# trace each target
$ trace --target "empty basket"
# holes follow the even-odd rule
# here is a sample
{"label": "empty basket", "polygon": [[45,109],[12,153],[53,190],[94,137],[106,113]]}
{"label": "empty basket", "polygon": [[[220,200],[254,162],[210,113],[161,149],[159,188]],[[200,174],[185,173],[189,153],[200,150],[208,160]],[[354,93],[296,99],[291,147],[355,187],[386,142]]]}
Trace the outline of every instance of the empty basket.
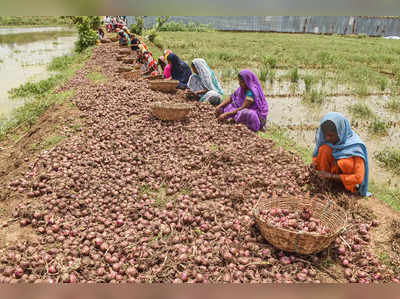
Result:
{"label": "empty basket", "polygon": [[[272,198],[259,201],[254,210],[254,215],[262,235],[270,243],[274,246],[282,250],[290,252],[295,252],[301,254],[313,254],[321,251],[327,248],[337,236],[343,232],[347,221],[346,212],[341,208],[331,201],[323,201],[311,199],[305,200],[303,198],[289,197],[287,198]],[[288,209],[290,211],[300,211],[305,207],[309,208],[312,212],[314,217],[320,219],[322,224],[326,226],[330,229],[330,233],[326,235],[322,235],[315,233],[293,231],[275,226],[264,221],[259,216],[260,209],[267,210],[274,208]]]}
{"label": "empty basket", "polygon": [[119,55],[125,55],[125,56],[130,54],[132,52],[128,49],[120,49],[118,52]]}
{"label": "empty basket", "polygon": [[163,78],[163,75],[159,74],[161,75],[153,75],[155,76],[151,75],[145,76],[144,78],[148,80],[159,80]]}
{"label": "empty basket", "polygon": [[129,72],[133,70],[133,68],[131,67],[126,66],[122,66],[118,68],[118,72],[120,73]]}
{"label": "empty basket", "polygon": [[122,62],[126,64],[133,64],[135,59],[131,57],[124,57],[123,59],[122,57]]}
{"label": "empty basket", "polygon": [[169,92],[175,92],[177,91],[177,87],[179,83],[179,81],[173,80],[151,80],[153,81],[149,81],[149,88],[156,91]]}
{"label": "empty basket", "polygon": [[151,107],[153,114],[157,117],[162,120],[181,120],[185,119],[188,115],[190,111],[191,107],[190,105],[182,103],[183,104],[179,104],[165,103],[157,102],[153,104],[152,103]]}
{"label": "empty basket", "polygon": [[140,77],[141,79],[141,73],[140,71],[132,70],[134,71],[126,72],[123,74],[124,79],[131,81],[135,81],[139,79]]}

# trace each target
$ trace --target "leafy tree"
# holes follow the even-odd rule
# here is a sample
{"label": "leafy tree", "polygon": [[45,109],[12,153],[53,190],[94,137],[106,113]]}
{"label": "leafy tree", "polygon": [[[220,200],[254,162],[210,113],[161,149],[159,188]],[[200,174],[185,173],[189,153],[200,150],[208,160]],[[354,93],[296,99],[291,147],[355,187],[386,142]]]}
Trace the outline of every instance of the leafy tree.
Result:
{"label": "leafy tree", "polygon": [[99,26],[97,25],[97,21],[98,21],[96,17],[91,17],[83,16],[81,17],[75,17],[74,23],[77,24],[78,30],[78,36],[79,36],[78,40],[75,45],[76,46],[76,50],[77,52],[81,52],[87,48],[91,46],[95,45],[98,38],[97,32],[95,31]]}

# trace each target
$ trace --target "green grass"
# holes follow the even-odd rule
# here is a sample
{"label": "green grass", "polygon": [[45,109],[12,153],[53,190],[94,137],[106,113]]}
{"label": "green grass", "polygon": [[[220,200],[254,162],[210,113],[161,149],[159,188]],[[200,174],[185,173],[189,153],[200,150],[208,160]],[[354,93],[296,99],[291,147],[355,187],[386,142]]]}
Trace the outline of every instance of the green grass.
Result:
{"label": "green grass", "polygon": [[74,92],[73,90],[57,93],[55,91],[58,87],[75,74],[75,72],[83,66],[86,60],[90,58],[92,53],[92,48],[90,48],[81,53],[74,54],[75,58],[68,67],[61,67],[62,70],[48,79],[37,82],[29,82],[22,85],[21,87],[14,89],[10,92],[13,97],[27,97],[23,105],[15,109],[9,118],[4,118],[0,119],[0,140],[11,134],[17,128],[29,129],[44,112],[51,106],[55,104],[59,104],[64,102],[69,98],[73,97]]}
{"label": "green grass", "polygon": [[53,59],[50,63],[47,68],[50,71],[65,71],[68,67],[69,69],[70,65],[76,62],[79,56],[75,55],[62,55],[64,56],[57,57]]}
{"label": "green grass", "polygon": [[358,102],[353,104],[349,107],[349,111],[354,118],[364,118],[371,119],[375,117],[375,115],[374,113],[369,107],[366,103],[362,102]]}
{"label": "green grass", "polygon": [[385,108],[394,112],[400,113],[400,98],[391,98],[388,103],[385,104]]}
{"label": "green grass", "polygon": [[385,122],[377,118],[375,118],[370,124],[368,128],[370,134],[378,136],[384,136],[388,135],[388,131],[387,126]]}
{"label": "green grass", "polygon": [[73,25],[70,19],[59,16],[0,16],[0,26],[25,26],[29,25],[38,26],[45,26],[66,25]]}
{"label": "green grass", "polygon": [[381,78],[379,81],[379,85],[380,89],[382,92],[385,91],[388,85],[388,79],[386,78]]}
{"label": "green grass", "polygon": [[259,75],[259,78],[260,82],[264,82],[269,81],[271,85],[274,81],[275,80],[276,74],[275,70],[272,69],[268,67],[263,66],[260,71],[258,77]]}
{"label": "green grass", "polygon": [[17,98],[33,96],[38,96],[42,95],[46,93],[55,87],[60,82],[63,77],[62,75],[56,74],[58,75],[53,75],[51,76],[47,79],[41,80],[37,82],[29,82],[25,83],[19,87],[18,88],[14,88],[9,91],[9,94],[11,98]]}
{"label": "green grass", "polygon": [[[232,69],[238,69],[249,68],[256,72],[267,64],[272,68],[278,66],[302,69],[317,68],[323,71],[329,71],[336,83],[348,85],[353,88],[355,94],[362,95],[368,92],[369,88],[375,88],[379,90],[388,82],[388,76],[379,72],[383,70],[390,72],[396,65],[400,65],[400,46],[398,42],[379,38],[356,39],[337,36],[279,34],[273,33],[249,33],[213,32],[204,33],[174,32],[160,32],[158,38],[164,48],[169,48],[186,61],[190,61],[195,58],[203,57],[214,71],[221,71],[228,66]],[[233,46],[238,43],[245,44],[245,48]],[[264,53],[268,53],[267,59]]]}
{"label": "green grass", "polygon": [[8,34],[0,35],[0,44],[17,44],[21,45],[34,42],[45,40],[54,39],[60,37],[66,36],[70,36],[74,34],[74,32],[72,29],[66,28],[66,30],[64,31],[41,32],[22,33],[18,34]]}
{"label": "green grass", "polygon": [[370,183],[369,186],[369,190],[373,195],[375,197],[383,201],[387,204],[392,208],[396,210],[400,211],[400,190],[398,187],[394,187],[390,186],[387,184],[382,184]]}
{"label": "green grass", "polygon": [[313,85],[315,80],[314,76],[310,75],[305,75],[303,78],[303,79],[305,86],[305,90],[308,94],[311,90],[312,86]]}
{"label": "green grass", "polygon": [[365,83],[361,83],[363,84],[359,84],[355,89],[355,92],[358,96],[362,98],[367,96],[369,95],[369,91],[367,85]]}
{"label": "green grass", "polygon": [[310,91],[312,92],[305,92],[302,99],[305,104],[312,105],[321,105],[323,104],[325,100],[325,96],[323,92],[322,91],[318,91],[314,89]]}
{"label": "green grass", "polygon": [[288,134],[286,129],[283,129],[277,126],[270,126],[267,128],[267,132],[259,132],[259,137],[272,139],[277,145],[289,151],[293,151],[299,154],[302,158],[305,163],[309,164],[312,160],[312,149],[301,146],[297,144],[292,140]]}
{"label": "green grass", "polygon": [[100,72],[90,72],[87,76],[89,79],[95,83],[102,83],[106,81],[106,77]]}
{"label": "green grass", "polygon": [[390,148],[386,148],[386,149],[375,154],[375,158],[384,165],[385,168],[391,171],[395,174],[400,175],[400,150],[398,149]]}
{"label": "green grass", "polygon": [[275,68],[277,65],[277,58],[270,56],[265,56],[262,61],[265,67],[271,68]]}
{"label": "green grass", "polygon": [[299,80],[299,75],[298,70],[299,69],[295,68],[291,70],[289,74],[290,80],[290,82],[295,83],[297,83]]}
{"label": "green grass", "polygon": [[42,144],[32,144],[32,149],[35,150],[47,150],[52,148],[62,141],[66,139],[66,137],[64,136],[54,135],[56,136],[50,136],[46,138]]}

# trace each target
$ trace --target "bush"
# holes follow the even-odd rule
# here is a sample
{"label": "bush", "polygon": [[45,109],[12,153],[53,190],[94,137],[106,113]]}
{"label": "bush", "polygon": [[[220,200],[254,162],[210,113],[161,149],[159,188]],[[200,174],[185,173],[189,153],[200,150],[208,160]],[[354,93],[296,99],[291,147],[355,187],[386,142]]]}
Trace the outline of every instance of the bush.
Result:
{"label": "bush", "polygon": [[96,44],[98,37],[97,33],[96,31],[92,29],[93,24],[91,18],[89,17],[85,17],[85,16],[81,18],[81,19],[77,26],[78,26],[78,36],[79,36],[78,40],[75,45],[76,46],[76,50],[77,52],[81,52],[87,48]]}

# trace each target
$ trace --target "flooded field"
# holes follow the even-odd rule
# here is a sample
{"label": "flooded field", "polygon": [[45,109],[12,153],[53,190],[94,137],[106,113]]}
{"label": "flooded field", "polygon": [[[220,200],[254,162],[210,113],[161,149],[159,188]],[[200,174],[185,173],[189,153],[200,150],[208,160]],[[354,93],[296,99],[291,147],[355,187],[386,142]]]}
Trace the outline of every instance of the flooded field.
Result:
{"label": "flooded field", "polygon": [[64,27],[46,27],[44,28],[0,28],[0,117],[8,117],[13,109],[17,107],[23,103],[23,99],[13,100],[9,98],[8,93],[10,89],[15,88],[24,83],[31,80],[38,80],[46,78],[49,74],[46,69],[46,65],[55,57],[70,53],[74,47],[74,43],[76,39],[76,33]]}
{"label": "flooded field", "polygon": [[[325,82],[317,81],[312,84],[312,88],[319,93],[320,102],[316,104],[311,104],[304,99],[304,94],[306,87],[303,79],[296,83],[291,82],[289,78],[284,78],[285,71],[276,69],[276,77],[272,83],[269,81],[263,82],[264,90],[269,102],[270,111],[269,118],[269,124],[287,130],[288,135],[299,145],[310,150],[310,156],[314,148],[315,132],[323,115],[331,111],[342,112],[350,121],[354,129],[366,144],[369,152],[370,174],[370,179],[372,183],[387,184],[395,187],[400,186],[400,177],[384,169],[375,157],[377,153],[381,152],[388,148],[400,148],[400,114],[387,108],[387,104],[393,98],[386,90],[369,89],[369,95],[361,97],[355,93],[354,87],[336,83],[333,78]],[[224,91],[226,95],[232,94],[238,86],[238,82],[234,80],[223,82]],[[384,133],[376,133],[371,129],[375,118],[387,126]],[[366,107],[373,115],[358,115],[353,112],[355,107]],[[318,72],[311,73],[304,70],[298,70],[302,77],[306,74],[312,74],[316,76]],[[221,71],[216,70],[216,74],[222,75]]]}

